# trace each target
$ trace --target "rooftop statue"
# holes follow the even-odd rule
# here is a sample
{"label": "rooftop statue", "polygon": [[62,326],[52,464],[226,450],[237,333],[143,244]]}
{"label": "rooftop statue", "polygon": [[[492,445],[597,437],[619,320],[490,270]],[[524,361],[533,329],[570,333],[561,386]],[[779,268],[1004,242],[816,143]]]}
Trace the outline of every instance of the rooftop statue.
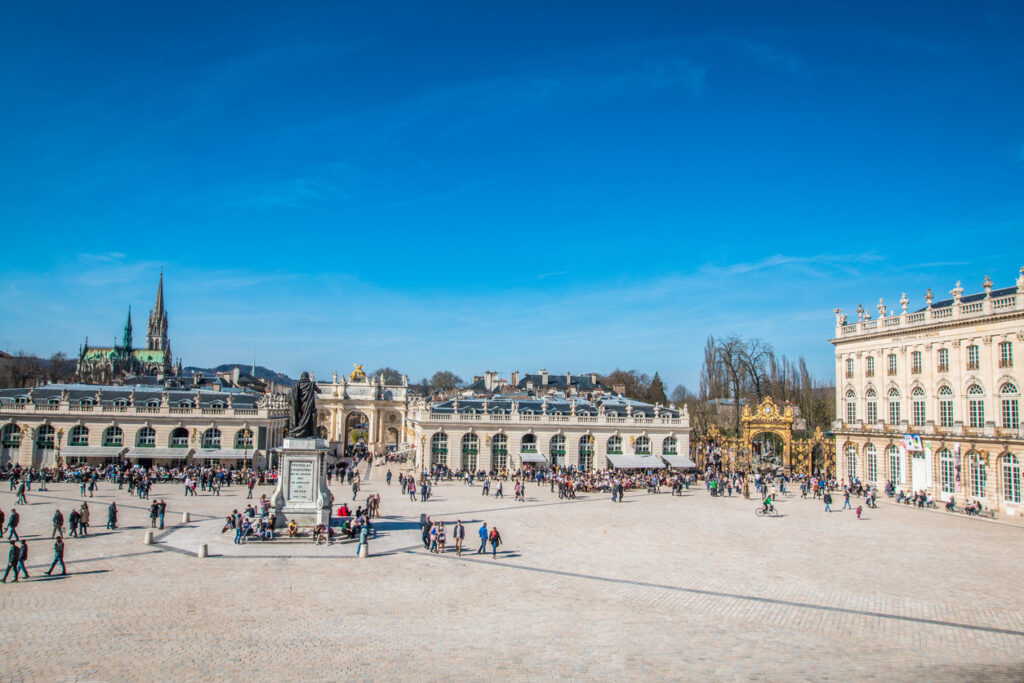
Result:
{"label": "rooftop statue", "polygon": [[315,438],[317,433],[316,426],[316,411],[315,398],[319,390],[311,380],[308,372],[303,372],[299,380],[289,391],[287,398],[289,410],[287,435],[291,438]]}
{"label": "rooftop statue", "polygon": [[366,375],[361,364],[354,364],[355,369],[350,375],[350,381],[364,380],[366,379]]}

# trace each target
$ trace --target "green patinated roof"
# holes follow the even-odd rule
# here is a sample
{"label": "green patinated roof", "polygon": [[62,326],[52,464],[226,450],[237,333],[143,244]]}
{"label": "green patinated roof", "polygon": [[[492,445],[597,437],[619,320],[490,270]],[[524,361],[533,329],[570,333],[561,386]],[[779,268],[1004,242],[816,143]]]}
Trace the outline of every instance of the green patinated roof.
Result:
{"label": "green patinated roof", "polygon": [[[167,351],[161,350],[133,349],[132,354],[134,358],[142,362],[153,363],[163,363]],[[92,347],[86,350],[85,359],[89,360],[96,359],[108,359],[116,356],[116,350],[111,347]]]}

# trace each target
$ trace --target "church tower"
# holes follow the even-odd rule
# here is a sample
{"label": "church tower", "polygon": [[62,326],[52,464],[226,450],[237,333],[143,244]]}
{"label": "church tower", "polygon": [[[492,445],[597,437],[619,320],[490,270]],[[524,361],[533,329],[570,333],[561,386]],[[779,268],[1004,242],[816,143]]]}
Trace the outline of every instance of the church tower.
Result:
{"label": "church tower", "polygon": [[159,283],[154,307],[150,313],[147,336],[147,350],[156,350],[167,351],[169,356],[170,347],[168,336],[168,319],[164,308],[163,285],[163,276],[161,270]]}

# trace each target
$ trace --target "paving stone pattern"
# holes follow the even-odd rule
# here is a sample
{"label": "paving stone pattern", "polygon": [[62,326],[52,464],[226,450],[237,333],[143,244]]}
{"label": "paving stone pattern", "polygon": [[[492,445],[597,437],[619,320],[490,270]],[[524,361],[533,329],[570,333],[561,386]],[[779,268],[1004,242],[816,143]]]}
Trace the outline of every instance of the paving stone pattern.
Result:
{"label": "paving stone pattern", "polygon": [[[791,495],[780,502],[781,518],[755,518],[756,502],[735,498],[711,499],[701,490],[679,497],[630,493],[620,505],[597,493],[562,502],[545,487],[529,486],[527,502],[489,498],[460,483],[439,484],[431,501],[413,503],[394,486],[383,486],[384,468],[374,467],[360,494],[382,492],[382,514],[393,529],[371,544],[371,559],[355,558],[355,545],[249,544],[241,551],[218,532],[225,514],[246,504],[244,487],[225,488],[221,496],[184,497],[181,486],[156,486],[153,495],[168,500],[167,527],[154,546],[143,545],[148,503],[104,483],[90,503],[93,522],[89,539],[67,539],[68,577],[43,577],[52,557],[49,521],[56,506],[66,514],[81,500],[77,486],[60,485],[29,493],[30,506],[18,506],[30,548],[30,581],[0,586],[4,625],[1,649],[3,680],[76,680],[491,679],[673,679],[703,677],[746,680],[1024,680],[1024,528],[891,505],[868,511],[860,522],[851,511],[824,513],[821,503]],[[422,512],[447,521],[464,520],[470,554],[437,556],[422,550],[414,523]],[[498,526],[506,540],[497,559],[473,554],[480,521]],[[105,532],[106,507],[113,498],[121,508],[121,530]],[[333,483],[337,504],[351,496],[351,487]],[[8,513],[15,496],[0,489],[0,506]],[[209,542],[211,558],[197,558],[198,542]],[[183,510],[191,512],[193,523],[180,525]]]}

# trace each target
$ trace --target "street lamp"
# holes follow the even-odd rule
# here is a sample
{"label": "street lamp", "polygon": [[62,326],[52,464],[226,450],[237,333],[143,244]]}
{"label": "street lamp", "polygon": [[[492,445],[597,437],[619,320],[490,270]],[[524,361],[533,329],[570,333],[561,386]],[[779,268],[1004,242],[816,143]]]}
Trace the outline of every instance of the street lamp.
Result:
{"label": "street lamp", "polygon": [[249,470],[247,453],[252,433],[249,428],[244,428],[243,433],[243,441],[244,451],[243,460],[246,466],[246,470]]}
{"label": "street lamp", "polygon": [[61,466],[61,449],[62,439],[64,431],[61,426],[57,431],[57,453],[55,459],[55,465],[58,470]]}

